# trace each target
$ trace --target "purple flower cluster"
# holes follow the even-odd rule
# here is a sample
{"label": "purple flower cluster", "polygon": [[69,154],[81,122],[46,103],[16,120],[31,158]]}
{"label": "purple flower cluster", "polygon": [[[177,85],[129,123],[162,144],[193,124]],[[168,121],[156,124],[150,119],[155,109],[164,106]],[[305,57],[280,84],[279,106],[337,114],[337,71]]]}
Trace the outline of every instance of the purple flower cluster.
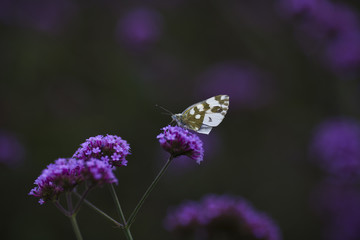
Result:
{"label": "purple flower cluster", "polygon": [[[323,62],[330,67],[333,71],[341,73],[356,72],[360,66],[360,25],[358,17],[352,9],[343,3],[337,3],[326,0],[283,0],[283,8],[288,15],[295,16],[298,21],[298,29],[303,43],[310,42],[306,48],[313,46],[323,46],[323,55],[321,57]],[[308,40],[303,37],[306,36]]]}
{"label": "purple flower cluster", "polygon": [[33,182],[36,186],[31,190],[29,194],[40,198],[39,204],[42,204],[47,201],[57,200],[62,193],[71,191],[78,185],[83,182],[87,182],[90,187],[103,185],[107,183],[119,183],[113,172],[115,168],[113,166],[126,166],[127,162],[125,158],[129,153],[130,148],[128,143],[124,140],[117,136],[110,135],[104,136],[100,135],[95,137],[91,137],[84,142],[74,155],[73,158],[66,159],[62,158],[55,161],[55,163],[49,164],[39,177]]}
{"label": "purple flower cluster", "polygon": [[178,234],[187,236],[191,235],[197,239],[196,235],[202,239],[248,239],[277,240],[281,239],[281,235],[277,226],[266,214],[256,211],[248,202],[241,198],[224,195],[220,196],[214,195],[207,195],[199,202],[192,201],[184,203],[178,207],[170,210],[165,220],[165,226],[168,230]]}
{"label": "purple flower cluster", "polygon": [[83,169],[82,162],[72,158],[68,159],[60,158],[53,163],[48,165],[46,169],[44,169],[39,177],[35,180],[34,184],[38,185],[32,189],[29,194],[40,198],[39,203],[42,204],[47,201],[57,200],[60,194],[64,192],[69,192],[76,186],[84,180],[84,178],[81,173]]}
{"label": "purple flower cluster", "polygon": [[203,144],[199,137],[195,134],[190,132],[186,129],[182,128],[178,126],[170,126],[170,125],[163,128],[162,127],[163,133],[160,133],[157,137],[162,148],[168,152],[174,157],[185,155],[195,160],[199,164],[203,159],[204,152],[203,148]]}
{"label": "purple flower cluster", "polygon": [[79,159],[86,161],[92,158],[95,158],[106,162],[113,166],[126,166],[128,161],[124,158],[130,154],[130,147],[128,143],[120,137],[114,135],[110,135],[102,136],[104,135],[99,135],[94,137],[91,137],[81,144],[81,147],[77,150],[73,156],[74,158]]}
{"label": "purple flower cluster", "polygon": [[311,146],[311,152],[323,169],[334,175],[349,179],[360,177],[360,124],[354,120],[346,118],[337,118],[328,120],[320,124],[315,130]]}
{"label": "purple flower cluster", "polygon": [[31,190],[29,194],[40,198],[39,203],[42,204],[47,201],[57,200],[62,193],[72,191],[76,186],[85,181],[87,181],[90,186],[100,186],[107,183],[117,183],[118,181],[113,172],[113,168],[106,162],[93,158],[87,161],[70,158],[68,159],[60,158],[53,163],[48,165],[46,169],[44,169],[40,176],[36,179],[34,183],[36,186]]}

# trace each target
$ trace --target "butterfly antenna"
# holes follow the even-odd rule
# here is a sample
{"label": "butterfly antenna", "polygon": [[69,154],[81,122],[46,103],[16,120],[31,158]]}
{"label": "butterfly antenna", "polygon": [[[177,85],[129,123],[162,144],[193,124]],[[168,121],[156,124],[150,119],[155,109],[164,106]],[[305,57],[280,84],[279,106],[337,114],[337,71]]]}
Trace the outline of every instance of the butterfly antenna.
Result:
{"label": "butterfly antenna", "polygon": [[157,104],[155,106],[160,108],[165,111],[167,112],[165,113],[163,114],[167,114],[174,115],[174,114],[165,108]]}

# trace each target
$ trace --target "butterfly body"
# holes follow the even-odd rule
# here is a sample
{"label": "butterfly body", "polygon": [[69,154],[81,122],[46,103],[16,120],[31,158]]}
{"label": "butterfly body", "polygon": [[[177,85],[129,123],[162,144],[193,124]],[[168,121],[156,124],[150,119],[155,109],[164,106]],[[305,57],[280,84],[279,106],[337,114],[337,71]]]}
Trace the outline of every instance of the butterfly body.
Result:
{"label": "butterfly body", "polygon": [[227,112],[229,105],[229,95],[218,95],[208,99],[192,105],[186,109],[181,113],[172,115],[172,119],[176,121],[179,126],[204,134],[209,134],[213,127],[217,126],[221,123],[225,116]]}

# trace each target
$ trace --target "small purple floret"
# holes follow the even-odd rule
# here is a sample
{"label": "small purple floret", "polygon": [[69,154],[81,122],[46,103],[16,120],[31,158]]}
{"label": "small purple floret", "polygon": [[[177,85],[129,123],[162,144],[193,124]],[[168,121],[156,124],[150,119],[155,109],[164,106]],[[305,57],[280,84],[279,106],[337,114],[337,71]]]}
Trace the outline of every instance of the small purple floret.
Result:
{"label": "small purple floret", "polygon": [[170,126],[170,125],[163,128],[162,127],[163,133],[160,133],[157,137],[162,148],[168,152],[174,157],[185,155],[195,160],[199,164],[203,159],[204,152],[203,147],[203,143],[197,135],[192,133],[186,129],[182,128],[178,126]]}
{"label": "small purple floret", "polygon": [[105,136],[99,135],[94,137],[91,137],[81,144],[81,147],[74,153],[73,157],[80,160],[87,161],[92,158],[100,159],[100,160],[108,162],[110,165],[119,167],[120,166],[126,166],[127,164],[126,156],[130,154],[130,147],[128,143],[120,137],[113,135],[107,135]]}

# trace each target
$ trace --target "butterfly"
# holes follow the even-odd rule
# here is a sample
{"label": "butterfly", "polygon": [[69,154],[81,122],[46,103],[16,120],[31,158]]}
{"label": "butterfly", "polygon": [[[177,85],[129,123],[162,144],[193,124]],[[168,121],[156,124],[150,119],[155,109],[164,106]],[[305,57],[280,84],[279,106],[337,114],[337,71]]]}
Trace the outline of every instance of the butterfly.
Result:
{"label": "butterfly", "polygon": [[196,103],[185,109],[182,113],[175,114],[171,115],[174,122],[175,120],[178,126],[192,130],[202,134],[209,134],[213,127],[217,126],[221,123],[225,116],[228,110],[229,106],[229,95],[217,95],[200,102]]}

